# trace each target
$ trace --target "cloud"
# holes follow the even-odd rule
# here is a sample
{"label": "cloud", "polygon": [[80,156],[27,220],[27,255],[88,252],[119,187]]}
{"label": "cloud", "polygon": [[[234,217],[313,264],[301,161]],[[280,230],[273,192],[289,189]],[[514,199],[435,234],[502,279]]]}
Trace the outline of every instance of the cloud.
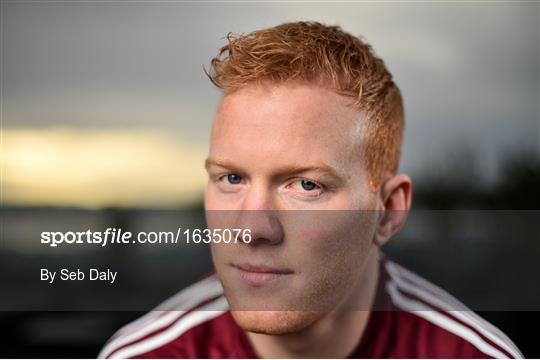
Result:
{"label": "cloud", "polygon": [[314,20],[341,25],[345,30],[365,37],[388,65],[404,94],[407,120],[402,168],[419,176],[426,171],[432,171],[433,157],[443,160],[449,151],[460,144],[468,146],[482,158],[492,158],[480,164],[490,176],[494,175],[501,154],[526,149],[538,149],[539,140],[540,57],[539,2],[441,3],[410,2],[374,3],[369,2],[311,3],[184,3],[180,2],[136,3],[19,3],[4,3],[3,82],[4,128],[64,126],[79,128],[169,128],[204,142],[207,138],[213,111],[219,95],[205,77],[202,68],[224,43],[223,37],[230,31],[245,32],[291,20]]}

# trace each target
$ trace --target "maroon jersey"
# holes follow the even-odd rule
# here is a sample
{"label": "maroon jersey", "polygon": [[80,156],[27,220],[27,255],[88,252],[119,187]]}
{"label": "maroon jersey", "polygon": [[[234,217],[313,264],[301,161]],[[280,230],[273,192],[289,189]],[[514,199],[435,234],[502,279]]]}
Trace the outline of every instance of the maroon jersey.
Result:
{"label": "maroon jersey", "polygon": [[[354,358],[523,358],[522,354],[507,336],[438,287],[406,269],[387,259],[381,258],[381,270],[375,304],[362,337],[349,357]],[[153,311],[119,330],[105,346],[99,355],[100,358],[257,358],[256,354],[247,336],[235,322],[230,312],[220,283],[216,276],[212,275],[182,291],[158,307],[159,311]],[[180,311],[167,309],[186,309]]]}

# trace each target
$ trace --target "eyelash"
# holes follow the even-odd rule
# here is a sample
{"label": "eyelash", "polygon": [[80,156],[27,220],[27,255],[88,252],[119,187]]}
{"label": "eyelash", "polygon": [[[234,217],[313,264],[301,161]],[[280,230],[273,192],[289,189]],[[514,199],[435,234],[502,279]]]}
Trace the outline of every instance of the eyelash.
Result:
{"label": "eyelash", "polygon": [[[312,190],[305,190],[304,188],[304,191],[309,192],[311,192],[317,189],[322,192],[324,189],[323,185],[316,181],[306,178],[298,178],[300,179],[295,179],[293,182],[293,184],[297,182],[300,182],[304,181],[315,184],[316,186],[317,187]],[[301,184],[300,185],[301,187]]]}
{"label": "eyelash", "polygon": [[[290,183],[292,184],[303,181],[309,182],[315,184],[321,193],[325,191],[326,190],[325,186],[320,183],[317,181],[312,180],[308,178],[296,178]],[[242,176],[235,173],[226,173],[228,174],[221,175],[216,179],[219,181],[225,181],[226,178],[231,175],[235,175],[241,178],[241,182],[243,180]],[[316,191],[303,190],[307,193]],[[239,185],[237,184],[233,184],[229,182],[228,184],[231,185]],[[317,195],[320,196],[321,194]]]}
{"label": "eyelash", "polygon": [[[217,176],[217,181],[219,182],[223,181],[228,178],[227,177],[231,175],[235,175],[241,178],[241,182],[243,180],[243,176],[239,175],[235,173],[228,173],[226,174]],[[237,184],[227,183],[230,185],[239,185]]]}

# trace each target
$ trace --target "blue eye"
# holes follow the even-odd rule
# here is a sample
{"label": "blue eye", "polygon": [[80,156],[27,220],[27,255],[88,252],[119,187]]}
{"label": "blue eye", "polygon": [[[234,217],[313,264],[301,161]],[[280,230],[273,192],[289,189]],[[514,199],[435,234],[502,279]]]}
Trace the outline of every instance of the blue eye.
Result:
{"label": "blue eye", "polygon": [[313,190],[318,186],[315,183],[308,180],[301,180],[301,184],[303,189],[307,191],[309,191]]}
{"label": "blue eye", "polygon": [[240,183],[242,179],[241,176],[239,176],[235,174],[229,174],[228,176],[227,174],[227,179],[230,184],[238,184]]}

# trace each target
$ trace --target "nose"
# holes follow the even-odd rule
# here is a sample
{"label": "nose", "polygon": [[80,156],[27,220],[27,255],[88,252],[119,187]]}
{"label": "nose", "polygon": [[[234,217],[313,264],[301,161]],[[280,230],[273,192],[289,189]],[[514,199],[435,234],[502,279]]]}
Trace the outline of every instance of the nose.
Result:
{"label": "nose", "polygon": [[236,224],[238,228],[250,230],[251,238],[243,240],[252,246],[256,246],[264,244],[271,245],[277,245],[283,241],[283,228],[280,219],[279,212],[276,207],[271,189],[261,186],[253,186],[243,199],[241,209],[237,215]]}
{"label": "nose", "polygon": [[236,227],[242,229],[249,229],[249,239],[247,236],[243,239],[244,243],[254,246],[265,245],[279,245],[283,240],[283,230],[276,210],[242,210],[237,214]]}

